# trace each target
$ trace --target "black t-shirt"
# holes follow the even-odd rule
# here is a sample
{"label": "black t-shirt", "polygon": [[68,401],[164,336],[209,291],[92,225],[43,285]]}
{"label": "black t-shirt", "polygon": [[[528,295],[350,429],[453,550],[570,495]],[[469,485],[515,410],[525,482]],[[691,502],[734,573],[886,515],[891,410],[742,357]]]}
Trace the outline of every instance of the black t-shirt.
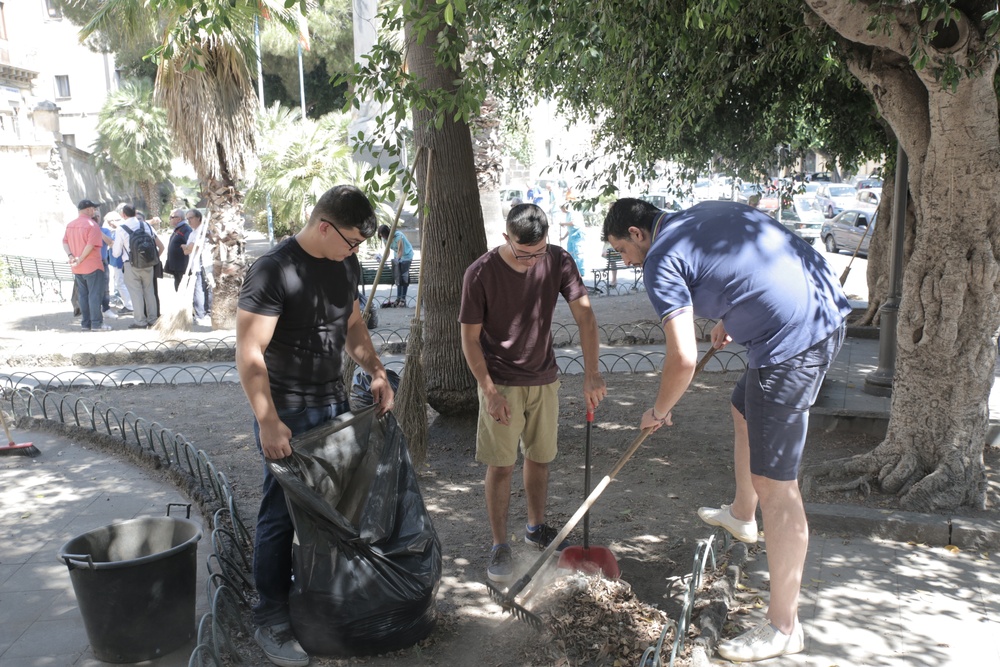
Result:
{"label": "black t-shirt", "polygon": [[248,271],[240,295],[238,308],[252,313],[278,317],[273,337],[264,355],[274,403],[278,409],[297,409],[323,406],[347,400],[342,377],[342,357],[349,318],[353,311],[360,274],[360,263],[354,254],[342,262],[311,257],[293,237],[279,244],[255,261]]}
{"label": "black t-shirt", "polygon": [[166,263],[164,267],[164,272],[176,275],[183,275],[187,268],[189,256],[185,255],[181,246],[186,245],[193,230],[187,223],[181,223],[175,227],[173,232],[168,242]]}

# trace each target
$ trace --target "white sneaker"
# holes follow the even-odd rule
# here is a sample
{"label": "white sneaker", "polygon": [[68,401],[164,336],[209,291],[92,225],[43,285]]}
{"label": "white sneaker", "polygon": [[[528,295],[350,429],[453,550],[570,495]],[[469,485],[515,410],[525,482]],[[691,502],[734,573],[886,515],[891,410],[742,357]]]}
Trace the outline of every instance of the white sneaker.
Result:
{"label": "white sneaker", "polygon": [[198,326],[203,326],[212,327],[212,321],[210,317],[206,316],[201,318],[195,318],[195,324]]}
{"label": "white sneaker", "polygon": [[110,309],[103,311],[103,318],[109,320],[114,320],[118,319],[118,316],[114,310]]}
{"label": "white sneaker", "polygon": [[766,618],[761,624],[737,637],[719,645],[718,650],[720,656],[734,662],[751,662],[763,660],[779,656],[798,653],[804,651],[804,635],[801,624],[797,623],[791,635],[786,635],[774,628]]}
{"label": "white sneaker", "polygon": [[719,509],[706,507],[699,508],[698,515],[703,521],[709,525],[722,527],[740,541],[751,544],[758,542],[758,530],[756,520],[752,520],[748,522],[741,521],[732,516],[730,505],[722,505]]}

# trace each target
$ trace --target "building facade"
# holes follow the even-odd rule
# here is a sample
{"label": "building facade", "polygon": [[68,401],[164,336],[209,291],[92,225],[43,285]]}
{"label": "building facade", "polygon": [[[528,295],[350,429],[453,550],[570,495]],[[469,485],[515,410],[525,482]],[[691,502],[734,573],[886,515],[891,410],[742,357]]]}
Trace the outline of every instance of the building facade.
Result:
{"label": "building facade", "polygon": [[76,216],[76,202],[85,197],[108,204],[102,210],[113,208],[114,193],[96,173],[88,155],[97,137],[98,114],[109,92],[117,88],[118,80],[113,55],[97,53],[80,43],[79,28],[63,17],[54,0],[0,0],[0,223],[10,252],[39,256],[62,256],[59,240],[66,222]]}

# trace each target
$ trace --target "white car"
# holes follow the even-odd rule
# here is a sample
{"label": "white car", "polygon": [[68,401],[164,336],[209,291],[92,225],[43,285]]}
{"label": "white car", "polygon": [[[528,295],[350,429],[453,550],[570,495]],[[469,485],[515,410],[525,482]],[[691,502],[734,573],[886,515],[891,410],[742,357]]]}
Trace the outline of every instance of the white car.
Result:
{"label": "white car", "polygon": [[815,200],[809,195],[797,194],[792,196],[792,206],[790,210],[786,209],[782,212],[781,221],[784,226],[808,242],[814,243],[821,237],[821,230],[824,220],[824,215],[816,205]]}
{"label": "white car", "polygon": [[819,208],[827,218],[831,218],[842,210],[848,209],[857,205],[856,195],[857,191],[853,186],[846,184],[823,183],[816,192],[815,201]]}
{"label": "white car", "polygon": [[857,191],[856,198],[856,204],[860,207],[868,207],[877,208],[881,199],[881,189],[862,189]]}

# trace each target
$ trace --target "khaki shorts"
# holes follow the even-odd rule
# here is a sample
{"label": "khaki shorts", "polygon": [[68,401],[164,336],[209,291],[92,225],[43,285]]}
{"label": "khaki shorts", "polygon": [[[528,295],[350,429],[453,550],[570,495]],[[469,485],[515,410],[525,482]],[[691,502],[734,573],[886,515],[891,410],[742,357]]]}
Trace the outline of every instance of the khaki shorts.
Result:
{"label": "khaki shorts", "polygon": [[525,458],[538,463],[550,463],[557,454],[558,418],[559,409],[558,391],[562,383],[558,380],[550,384],[539,386],[507,386],[497,385],[498,392],[507,399],[511,415],[509,426],[500,424],[488,413],[483,393],[478,388],[479,404],[479,416],[477,430],[476,460],[487,465],[498,467],[513,466],[517,460],[518,443]]}

